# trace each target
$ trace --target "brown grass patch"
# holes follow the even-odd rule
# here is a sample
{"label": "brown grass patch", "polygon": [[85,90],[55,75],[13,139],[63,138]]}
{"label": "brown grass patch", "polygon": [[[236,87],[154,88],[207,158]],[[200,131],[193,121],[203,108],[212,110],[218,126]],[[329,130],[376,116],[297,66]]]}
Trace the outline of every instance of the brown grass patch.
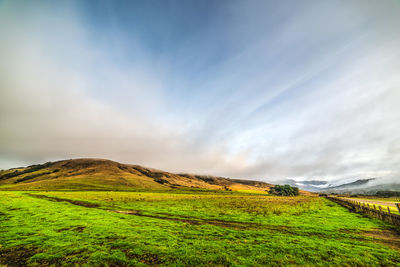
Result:
{"label": "brown grass patch", "polygon": [[364,236],[368,237],[373,238],[375,242],[381,243],[386,245],[394,249],[399,250],[400,250],[400,235],[396,231],[387,229],[386,230],[376,229],[372,229],[374,230],[365,231],[361,234]]}

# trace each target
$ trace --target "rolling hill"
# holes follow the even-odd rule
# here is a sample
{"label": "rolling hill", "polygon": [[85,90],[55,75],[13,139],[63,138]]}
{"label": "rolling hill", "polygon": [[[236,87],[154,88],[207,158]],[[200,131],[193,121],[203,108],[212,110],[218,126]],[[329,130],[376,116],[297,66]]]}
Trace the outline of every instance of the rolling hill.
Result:
{"label": "rolling hill", "polygon": [[177,174],[144,167],[136,165],[123,164],[109,160],[101,159],[73,159],[59,161],[0,171],[0,189],[7,190],[118,190],[165,190],[179,188],[194,188],[220,190],[248,190],[267,191],[272,185],[267,183],[256,181],[232,179],[228,178],[210,176],[186,174]]}

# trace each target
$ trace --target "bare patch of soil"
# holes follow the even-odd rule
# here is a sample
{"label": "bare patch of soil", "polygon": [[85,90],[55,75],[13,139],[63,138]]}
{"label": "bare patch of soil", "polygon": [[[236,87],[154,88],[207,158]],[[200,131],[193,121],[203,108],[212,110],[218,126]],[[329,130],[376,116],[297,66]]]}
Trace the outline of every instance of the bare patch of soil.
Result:
{"label": "bare patch of soil", "polygon": [[15,247],[8,248],[2,249],[0,247],[0,264],[4,264],[7,266],[15,266],[17,267],[22,266],[26,266],[30,258],[37,253],[38,253],[38,249],[34,247],[21,246],[17,246]]}
{"label": "bare patch of soil", "polygon": [[69,230],[77,232],[83,232],[83,230],[87,227],[83,226],[76,226],[72,227],[68,227],[62,228],[56,231],[59,232],[67,231]]}

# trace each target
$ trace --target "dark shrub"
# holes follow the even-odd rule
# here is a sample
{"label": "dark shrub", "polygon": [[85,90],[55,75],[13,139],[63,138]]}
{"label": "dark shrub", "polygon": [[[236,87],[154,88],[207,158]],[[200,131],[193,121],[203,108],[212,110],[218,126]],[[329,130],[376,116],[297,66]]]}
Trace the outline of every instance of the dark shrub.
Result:
{"label": "dark shrub", "polygon": [[299,195],[299,190],[297,187],[293,187],[289,185],[276,185],[273,187],[271,187],[269,193],[274,195],[281,196],[295,196]]}

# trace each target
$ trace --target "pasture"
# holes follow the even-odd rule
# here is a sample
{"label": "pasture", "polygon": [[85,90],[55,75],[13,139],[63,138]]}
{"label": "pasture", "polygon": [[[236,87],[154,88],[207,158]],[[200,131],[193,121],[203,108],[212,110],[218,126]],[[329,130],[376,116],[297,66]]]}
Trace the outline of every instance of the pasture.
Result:
{"label": "pasture", "polygon": [[378,265],[395,266],[400,264],[400,242],[396,230],[384,222],[354,213],[326,199],[312,196],[278,197],[247,193],[215,191],[176,191],[164,192],[92,192],[0,191],[0,263],[12,266],[74,265],[99,266],[143,266],[147,265],[210,266],[312,265],[319,266],[336,265],[349,266]]}

